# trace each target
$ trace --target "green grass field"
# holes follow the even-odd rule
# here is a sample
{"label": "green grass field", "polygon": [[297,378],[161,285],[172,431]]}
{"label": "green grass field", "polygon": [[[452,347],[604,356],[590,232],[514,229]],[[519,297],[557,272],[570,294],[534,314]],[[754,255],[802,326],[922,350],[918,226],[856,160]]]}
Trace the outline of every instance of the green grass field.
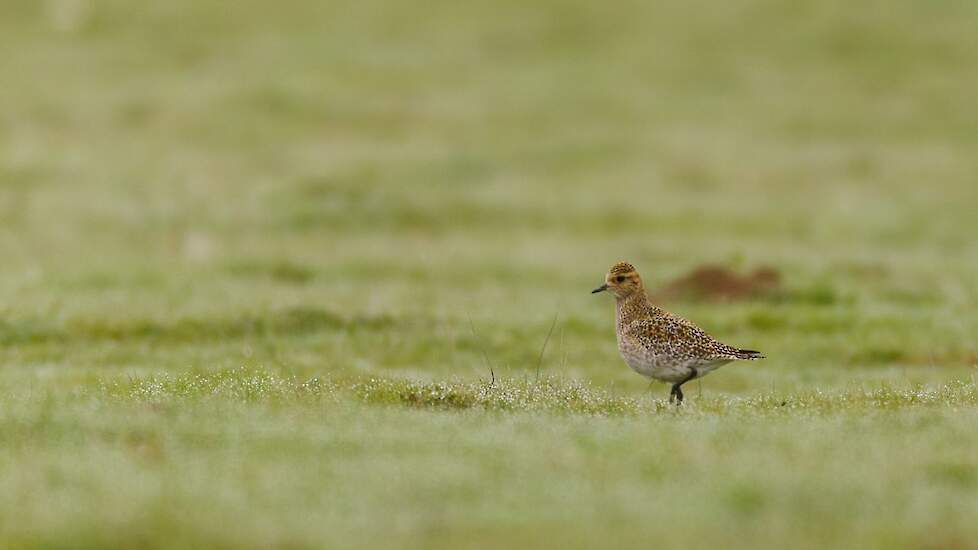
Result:
{"label": "green grass field", "polygon": [[[978,5],[960,0],[657,2],[241,1],[5,0],[0,18],[0,445],[0,546],[14,548],[485,548],[489,547],[978,548],[978,102]],[[685,295],[665,305],[730,343],[765,351],[766,361],[731,365],[686,386],[687,405],[669,407],[667,385],[650,386],[617,358],[611,297],[589,294],[614,260],[632,260],[653,290],[708,263],[745,273],[765,265],[781,274],[778,290],[726,303]]]}

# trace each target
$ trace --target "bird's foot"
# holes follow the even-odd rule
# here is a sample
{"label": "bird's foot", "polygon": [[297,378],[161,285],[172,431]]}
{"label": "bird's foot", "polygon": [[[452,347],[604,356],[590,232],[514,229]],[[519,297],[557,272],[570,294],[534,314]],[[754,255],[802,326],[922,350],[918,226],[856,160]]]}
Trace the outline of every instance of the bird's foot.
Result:
{"label": "bird's foot", "polygon": [[675,400],[676,405],[682,405],[684,397],[679,384],[677,384],[672,386],[669,400],[671,404]]}

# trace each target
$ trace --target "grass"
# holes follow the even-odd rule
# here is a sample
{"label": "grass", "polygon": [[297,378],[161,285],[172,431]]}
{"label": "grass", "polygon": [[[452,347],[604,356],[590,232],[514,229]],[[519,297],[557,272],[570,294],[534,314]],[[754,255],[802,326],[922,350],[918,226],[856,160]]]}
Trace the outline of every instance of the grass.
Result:
{"label": "grass", "polygon": [[[14,390],[0,419],[5,471],[30,458],[31,468],[3,479],[4,537],[10,545],[61,545],[74,536],[72,546],[167,545],[250,546],[378,546],[397,536],[415,545],[478,546],[531,543],[579,546],[656,542],[667,546],[724,544],[746,548],[789,539],[802,546],[961,546],[975,534],[970,519],[976,482],[971,443],[978,393],[974,384],[954,384],[939,388],[894,389],[694,399],[681,411],[660,400],[615,395],[585,383],[549,379],[539,382],[433,383],[372,379],[352,384],[284,377],[263,370],[233,369]],[[705,508],[711,520],[708,528],[675,528],[695,522]],[[582,516],[599,529],[580,528]]]}
{"label": "grass", "polygon": [[[0,23],[0,72],[0,455],[0,536],[5,547],[379,547],[593,546],[969,548],[978,537],[976,403],[978,268],[975,105],[978,8],[966,2],[741,1],[708,7],[681,2],[317,2],[174,2],[151,6],[113,0],[12,0]],[[766,361],[726,367],[687,388],[687,406],[677,411],[616,357],[609,297],[589,295],[609,264],[630,259],[655,289],[705,263],[745,272],[767,265],[781,273],[781,287],[771,294],[724,304],[688,296],[665,305],[733,344],[766,352]]]}

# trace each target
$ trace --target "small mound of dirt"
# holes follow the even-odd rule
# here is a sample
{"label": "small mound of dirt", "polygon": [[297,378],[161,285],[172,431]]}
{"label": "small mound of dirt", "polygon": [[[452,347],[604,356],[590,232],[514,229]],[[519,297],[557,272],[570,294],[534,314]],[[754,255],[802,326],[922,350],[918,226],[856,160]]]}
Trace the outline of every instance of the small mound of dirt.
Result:
{"label": "small mound of dirt", "polygon": [[722,302],[749,299],[772,293],[780,288],[781,277],[778,271],[770,267],[760,267],[748,275],[740,275],[726,267],[714,265],[703,265],[661,287],[658,291],[652,294],[653,301],[662,302],[680,299],[697,299]]}

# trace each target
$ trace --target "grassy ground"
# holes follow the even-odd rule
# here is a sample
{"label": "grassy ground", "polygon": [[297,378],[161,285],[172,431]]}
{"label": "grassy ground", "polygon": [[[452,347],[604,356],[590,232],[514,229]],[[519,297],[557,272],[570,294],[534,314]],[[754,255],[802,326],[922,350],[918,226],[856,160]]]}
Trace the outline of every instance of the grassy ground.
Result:
{"label": "grassy ground", "polygon": [[[977,6],[967,2],[742,1],[709,6],[682,2],[276,2],[175,1],[152,6],[113,0],[9,0],[0,24],[0,283],[0,537],[11,547],[198,546],[581,546],[974,547],[978,536],[978,397],[974,379],[978,362],[978,206]],[[767,352],[765,362],[730,366],[688,386],[688,406],[678,412],[616,358],[610,298],[588,295],[612,261],[632,260],[653,288],[708,262],[744,272],[762,265],[778,269],[783,286],[767,296],[721,304],[687,297],[667,305],[730,343]]]}

